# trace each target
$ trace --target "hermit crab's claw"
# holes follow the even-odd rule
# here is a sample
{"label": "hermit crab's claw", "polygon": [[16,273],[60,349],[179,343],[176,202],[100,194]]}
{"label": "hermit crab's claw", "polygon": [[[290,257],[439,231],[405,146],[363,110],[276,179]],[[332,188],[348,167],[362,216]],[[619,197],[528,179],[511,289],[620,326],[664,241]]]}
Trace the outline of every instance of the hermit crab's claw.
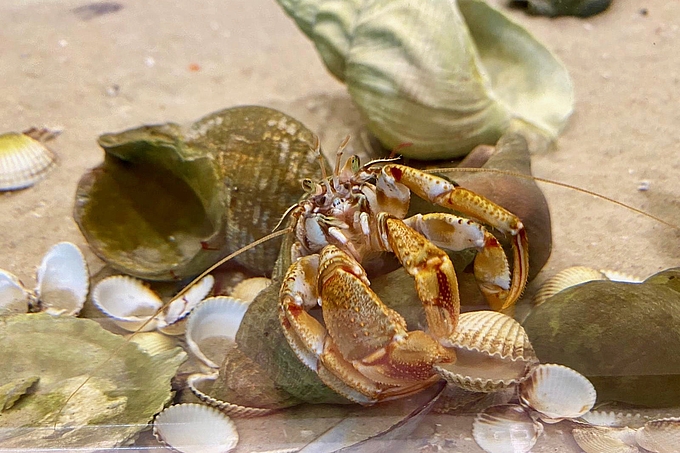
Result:
{"label": "hermit crab's claw", "polygon": [[382,168],[379,178],[407,187],[420,197],[438,205],[449,208],[478,220],[482,223],[490,226],[511,237],[513,252],[512,276],[510,274],[509,265],[501,246],[491,234],[484,232],[485,238],[475,261],[475,276],[482,292],[492,308],[499,311],[511,312],[516,301],[524,290],[528,276],[528,242],[525,229],[518,217],[487,199],[479,195],[436,176],[405,166],[394,164],[388,164]]}

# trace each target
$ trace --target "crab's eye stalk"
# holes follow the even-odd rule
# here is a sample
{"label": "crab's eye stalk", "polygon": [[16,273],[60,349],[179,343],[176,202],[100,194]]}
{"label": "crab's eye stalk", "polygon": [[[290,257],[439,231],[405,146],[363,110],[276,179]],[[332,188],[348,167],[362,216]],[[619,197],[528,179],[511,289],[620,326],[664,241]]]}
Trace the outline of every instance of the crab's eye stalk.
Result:
{"label": "crab's eye stalk", "polygon": [[356,173],[360,168],[360,160],[358,156],[356,155],[354,155],[350,157],[350,160],[352,172]]}
{"label": "crab's eye stalk", "polygon": [[314,193],[315,191],[315,184],[311,179],[307,178],[306,178],[302,180],[302,186],[303,190],[307,193]]}

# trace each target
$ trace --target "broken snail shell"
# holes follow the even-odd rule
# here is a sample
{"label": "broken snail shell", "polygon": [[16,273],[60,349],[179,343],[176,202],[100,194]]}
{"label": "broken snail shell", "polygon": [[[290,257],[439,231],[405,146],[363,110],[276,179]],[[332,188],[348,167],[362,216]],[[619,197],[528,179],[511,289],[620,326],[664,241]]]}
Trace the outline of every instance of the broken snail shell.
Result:
{"label": "broken snail shell", "polygon": [[[273,109],[256,106],[229,108],[209,115],[186,127],[172,123],[142,127],[99,137],[99,143],[106,153],[104,163],[83,175],[77,188],[74,217],[93,251],[111,266],[127,274],[150,280],[175,280],[196,275],[223,257],[270,233],[288,207],[298,202],[304,193],[299,181],[305,178],[319,179],[319,157],[313,149],[314,134],[297,120]],[[269,274],[280,249],[280,240],[271,240],[238,256],[234,262],[259,275]]]}
{"label": "broken snail shell", "polygon": [[390,150],[405,142],[411,144],[399,150],[404,156],[421,159],[442,159],[464,155],[480,143],[493,144],[514,122],[531,125],[552,139],[561,131],[573,109],[572,83],[563,64],[523,28],[481,0],[433,1],[412,2],[408,0],[328,2],[321,0],[277,0],[304,33],[312,39],[328,70],[346,84],[350,95],[367,121],[367,128]]}

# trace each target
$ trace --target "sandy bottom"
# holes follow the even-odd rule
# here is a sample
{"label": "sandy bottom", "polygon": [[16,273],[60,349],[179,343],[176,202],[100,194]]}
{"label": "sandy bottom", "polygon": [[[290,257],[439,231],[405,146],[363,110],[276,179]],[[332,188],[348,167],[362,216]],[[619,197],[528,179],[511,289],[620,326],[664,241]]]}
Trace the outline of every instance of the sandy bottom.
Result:
{"label": "sandy bottom", "polygon": [[[150,2],[120,0],[121,10],[95,17],[72,11],[85,0],[6,0],[0,3],[0,100],[0,132],[10,132],[43,125],[62,127],[64,132],[51,146],[60,158],[59,167],[33,189],[0,195],[0,267],[19,276],[29,287],[34,285],[34,270],[44,252],[57,241],[72,241],[84,250],[92,274],[104,266],[89,250],[71,216],[73,196],[80,174],[102,161],[103,153],[95,143],[98,135],[150,123],[187,122],[222,108],[244,104],[260,104],[275,107],[301,120],[318,133],[326,149],[333,149],[347,133],[356,134],[360,127],[359,115],[342,86],[326,72],[313,47],[273,0],[207,0],[197,3],[174,0]],[[590,19],[528,17],[518,10],[509,12],[557,54],[571,71],[576,91],[576,112],[553,150],[533,156],[534,174],[598,192],[680,225],[680,112],[677,95],[680,90],[680,2],[651,0],[642,2],[615,1],[609,11]],[[680,265],[679,231],[593,197],[547,184],[544,188],[553,215],[554,239],[553,255],[537,282],[570,265],[590,265],[644,277],[662,269]],[[479,452],[471,437],[470,417],[432,416],[416,432],[421,439],[450,439],[432,451]],[[540,439],[533,452],[579,451],[559,424]],[[265,432],[267,424],[259,420],[252,424]]]}

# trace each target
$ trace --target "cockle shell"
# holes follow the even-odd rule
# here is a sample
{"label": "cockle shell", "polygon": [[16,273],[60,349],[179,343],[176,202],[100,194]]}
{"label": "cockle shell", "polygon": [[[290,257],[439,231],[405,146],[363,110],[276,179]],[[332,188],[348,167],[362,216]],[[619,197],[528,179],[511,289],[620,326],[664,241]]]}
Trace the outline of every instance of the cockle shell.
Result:
{"label": "cockle shell", "polygon": [[330,2],[322,0],[278,0],[304,33],[312,39],[328,70],[346,85],[352,98],[366,119],[369,130],[390,150],[405,142],[411,145],[398,150],[405,156],[421,159],[442,159],[463,155],[480,143],[494,144],[514,120],[534,126],[553,138],[561,131],[573,108],[572,84],[566,69],[553,55],[524,29],[481,0],[410,1],[400,0]]}
{"label": "cockle shell", "polygon": [[565,419],[572,419],[577,418],[588,412],[593,406],[596,400],[596,393],[595,389],[588,379],[576,371],[564,366],[555,364],[541,364],[534,369],[528,379],[520,385],[520,397],[523,403],[532,409],[540,413],[542,420],[552,423]]}
{"label": "cockle shell", "polygon": [[25,133],[7,133],[0,135],[0,191],[24,189],[33,185],[45,177],[56,164],[56,156],[38,140]]}
{"label": "cockle shell", "polygon": [[247,302],[252,302],[259,292],[271,284],[271,279],[263,277],[252,277],[244,280],[236,285],[230,295],[231,297]]}
{"label": "cockle shell", "polygon": [[636,439],[639,445],[647,450],[656,453],[676,453],[680,446],[680,418],[666,418],[647,422],[644,426],[637,431],[636,435]]}
{"label": "cockle shell", "polygon": [[611,427],[589,427],[575,428],[572,432],[575,442],[587,453],[639,453],[640,451],[635,440],[636,430],[626,427],[615,428]]}
{"label": "cockle shell", "polygon": [[[271,233],[285,211],[305,194],[299,182],[305,178],[319,179],[320,175],[319,158],[314,149],[313,133],[297,120],[278,111],[258,106],[244,106],[223,110],[209,115],[186,127],[172,123],[142,127],[99,137],[99,143],[105,150],[105,162],[82,177],[77,190],[74,211],[75,220],[95,253],[113,267],[127,274],[151,280],[175,280],[196,275],[225,256]],[[280,248],[280,240],[272,240],[240,255],[233,261],[258,275],[269,275]]]}
{"label": "cockle shell", "polygon": [[181,453],[226,453],[233,450],[238,442],[238,435],[235,424],[225,415],[212,407],[199,404],[179,404],[168,407],[156,416],[153,426],[153,433],[160,442]]}
{"label": "cockle shell", "polygon": [[473,425],[473,437],[480,448],[489,453],[526,453],[530,451],[543,431],[542,425],[534,420],[526,409],[519,405],[503,405],[491,406],[476,416]]}
{"label": "cockle shell", "polygon": [[529,371],[538,361],[522,326],[512,318],[501,313],[488,311],[462,313],[455,332],[450,339],[451,346],[455,347],[457,359],[454,364],[439,364],[434,368],[449,382],[470,391],[485,392],[495,391],[519,383],[527,377]]}
{"label": "cockle shell", "polygon": [[534,297],[534,305],[538,306],[554,295],[567,288],[590,281],[599,280],[607,280],[606,275],[598,270],[583,266],[575,266],[563,270],[546,280]]}
{"label": "cockle shell", "polygon": [[163,306],[163,302],[159,296],[141,281],[128,276],[115,275],[101,280],[94,288],[92,298],[96,307],[109,317],[120,327],[129,331],[139,331],[146,332],[158,329],[170,335],[179,335],[184,333],[186,316],[200,303],[211,290],[214,280],[211,275],[206,276],[180,297],[175,297],[159,312]]}
{"label": "cockle shell", "polygon": [[85,259],[77,246],[68,242],[62,242],[55,245],[45,254],[36,273],[36,286],[34,291],[27,290],[16,276],[6,271],[0,270],[0,315],[12,313],[26,313],[30,308],[34,311],[43,311],[51,315],[73,316],[78,314],[85,303],[89,289],[89,273]]}
{"label": "cockle shell", "polygon": [[210,391],[206,388],[214,387],[213,383],[219,378],[216,374],[209,375],[197,373],[189,376],[187,380],[187,385],[193,394],[206,405],[216,408],[225,414],[237,417],[245,418],[262,416],[272,413],[275,409],[252,407],[243,406],[224,401],[209,394]]}
{"label": "cockle shell", "polygon": [[206,299],[195,309],[190,314],[187,321],[185,334],[187,345],[192,353],[205,365],[213,369],[218,369],[225,356],[214,357],[210,352],[211,348],[201,348],[201,344],[212,338],[218,337],[222,338],[235,345],[235,337],[241,322],[249,304],[236,298],[220,296]]}

